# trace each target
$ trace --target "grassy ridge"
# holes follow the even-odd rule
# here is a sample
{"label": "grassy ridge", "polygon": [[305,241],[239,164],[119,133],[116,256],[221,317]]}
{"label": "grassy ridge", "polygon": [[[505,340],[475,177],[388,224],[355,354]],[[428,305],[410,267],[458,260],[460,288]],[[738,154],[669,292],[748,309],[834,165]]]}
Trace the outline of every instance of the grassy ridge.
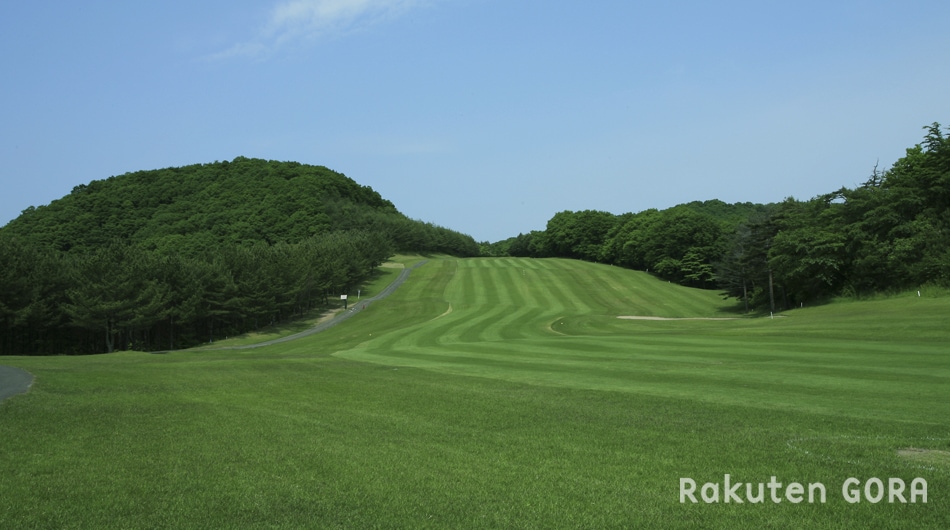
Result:
{"label": "grassy ridge", "polygon": [[[418,269],[396,293],[340,326],[300,341],[249,351],[2,359],[38,376],[31,392],[0,403],[0,527],[202,527],[439,528],[819,527],[944,528],[950,525],[950,464],[942,457],[950,448],[950,350],[941,323],[950,305],[948,298],[900,298],[793,310],[786,318],[721,321],[628,321],[617,315],[685,317],[730,316],[730,306],[711,293],[683,289],[628,270],[566,260],[436,259]],[[742,482],[823,482],[829,491],[827,504],[680,504],[679,478],[721,482],[725,473]],[[851,476],[929,480],[929,504],[846,504],[841,498],[841,482]],[[899,448],[931,449],[916,460],[900,456]]]}

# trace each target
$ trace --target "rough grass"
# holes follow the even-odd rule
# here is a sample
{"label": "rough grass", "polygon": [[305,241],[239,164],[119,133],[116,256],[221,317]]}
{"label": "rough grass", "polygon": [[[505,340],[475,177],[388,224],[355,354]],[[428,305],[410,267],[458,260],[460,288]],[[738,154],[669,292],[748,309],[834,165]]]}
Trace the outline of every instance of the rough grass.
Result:
{"label": "rough grass", "polygon": [[[637,321],[617,319],[621,315],[700,317],[733,316],[733,307],[713,293],[681,288],[633,271],[565,260],[435,259],[417,270],[395,294],[342,325],[307,339],[251,351],[185,352],[159,356],[131,353],[87,357],[6,358],[1,361],[30,370],[37,378],[30,392],[0,403],[0,527],[551,528],[800,527],[950,528],[950,466],[944,457],[950,450],[950,348],[945,324],[950,298],[904,297],[840,303],[788,312],[785,317],[711,321]],[[721,483],[725,473],[740,482],[820,482],[828,486],[826,504],[680,504],[679,478]],[[927,479],[928,504],[845,503],[840,488],[847,477]]]}

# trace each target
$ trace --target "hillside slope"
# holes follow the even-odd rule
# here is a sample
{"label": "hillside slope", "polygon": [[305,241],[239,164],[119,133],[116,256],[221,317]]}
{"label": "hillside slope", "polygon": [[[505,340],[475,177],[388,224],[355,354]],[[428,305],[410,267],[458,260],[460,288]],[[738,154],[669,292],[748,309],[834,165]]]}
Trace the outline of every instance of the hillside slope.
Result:
{"label": "hillside slope", "polygon": [[63,251],[86,251],[98,248],[114,240],[127,241],[145,249],[191,255],[223,245],[249,245],[257,242],[274,243],[297,243],[309,237],[342,230],[367,230],[384,234],[396,250],[446,252],[455,255],[476,255],[479,249],[471,237],[440,227],[407,218],[369,186],[360,185],[344,175],[321,166],[238,157],[231,162],[227,161],[129,173],[76,186],[71,193],[45,206],[31,207],[0,230],[4,233]]}

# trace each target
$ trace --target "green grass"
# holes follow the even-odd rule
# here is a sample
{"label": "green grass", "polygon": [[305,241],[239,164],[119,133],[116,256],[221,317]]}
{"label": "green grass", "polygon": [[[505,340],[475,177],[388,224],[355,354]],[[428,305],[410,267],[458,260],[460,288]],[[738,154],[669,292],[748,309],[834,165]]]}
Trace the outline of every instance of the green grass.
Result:
{"label": "green grass", "polygon": [[[736,306],[713,293],[682,288],[634,271],[567,260],[433,258],[394,294],[344,324],[303,340],[249,351],[183,352],[165,355],[127,353],[89,357],[3,358],[0,362],[29,370],[38,377],[30,392],[0,403],[0,528],[47,527],[120,528],[168,527],[467,528],[817,527],[950,528],[950,333],[946,326],[950,298],[902,296],[797,309],[774,319],[642,321],[617,319],[622,315],[677,317],[739,317]],[[679,478],[722,483],[724,473],[741,482],[821,482],[828,488],[826,504],[680,504]],[[928,504],[845,504],[839,488],[846,478],[927,478]]]}

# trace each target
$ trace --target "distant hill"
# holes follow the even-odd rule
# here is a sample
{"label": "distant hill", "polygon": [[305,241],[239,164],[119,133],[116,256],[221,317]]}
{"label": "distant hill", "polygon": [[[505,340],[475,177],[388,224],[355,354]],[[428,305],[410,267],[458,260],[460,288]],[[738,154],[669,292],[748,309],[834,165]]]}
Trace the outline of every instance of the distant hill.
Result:
{"label": "distant hill", "polygon": [[374,190],[326,167],[239,157],[235,160],[129,173],[76,186],[71,193],[46,206],[30,207],[0,231],[61,251],[89,251],[117,239],[147,250],[170,251],[190,255],[221,246],[301,242],[309,237],[342,230],[365,230],[384,234],[396,251],[443,252],[461,256],[478,255],[479,249],[471,237],[445,228],[407,218]]}

